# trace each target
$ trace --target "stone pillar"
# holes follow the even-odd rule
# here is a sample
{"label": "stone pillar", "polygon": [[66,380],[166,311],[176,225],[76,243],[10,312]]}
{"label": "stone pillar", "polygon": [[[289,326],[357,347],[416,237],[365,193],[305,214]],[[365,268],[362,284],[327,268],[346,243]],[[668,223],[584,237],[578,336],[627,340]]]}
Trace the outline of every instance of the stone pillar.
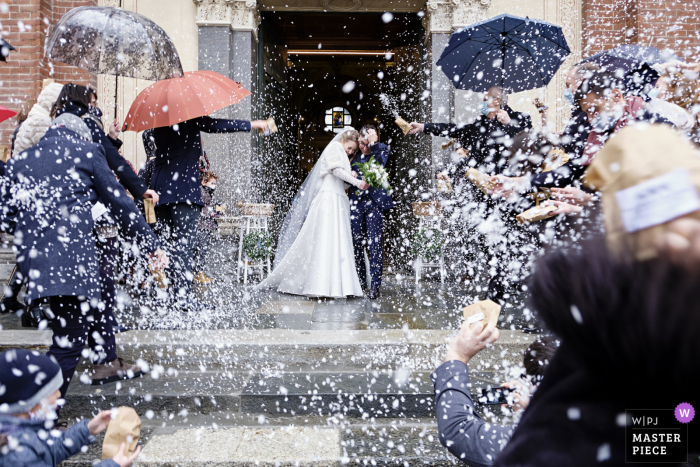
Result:
{"label": "stone pillar", "polygon": [[[491,0],[429,0],[426,4],[426,14],[423,19],[423,25],[426,31],[426,44],[431,56],[430,94],[431,106],[431,121],[439,123],[456,122],[460,123],[464,121],[463,110],[455,108],[455,102],[464,103],[464,91],[456,91],[451,81],[440,69],[436,64],[448,43],[453,32],[487,17],[487,10]],[[447,140],[440,138],[432,138],[432,158],[433,168],[437,170],[446,162],[450,151],[443,151],[440,145]]]}
{"label": "stone pillar", "polygon": [[[257,118],[255,105],[256,101],[256,80],[255,75],[257,60],[256,54],[257,28],[261,21],[255,0],[193,0],[197,6],[197,23],[199,27],[198,66],[200,70],[212,70],[240,83],[253,94],[237,104],[218,112],[213,117],[246,120],[253,120]],[[226,203],[232,208],[237,201],[255,201],[255,193],[252,193],[252,178],[257,160],[257,132],[222,135],[212,135],[202,134],[205,149],[215,171],[220,175],[219,188],[216,196]]]}

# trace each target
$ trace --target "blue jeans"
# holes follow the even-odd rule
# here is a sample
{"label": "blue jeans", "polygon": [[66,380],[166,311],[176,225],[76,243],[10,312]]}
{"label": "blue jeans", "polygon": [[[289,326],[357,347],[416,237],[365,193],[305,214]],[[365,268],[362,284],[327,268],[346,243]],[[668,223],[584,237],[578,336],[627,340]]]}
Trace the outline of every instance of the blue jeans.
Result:
{"label": "blue jeans", "polygon": [[364,248],[366,244],[369,251],[371,282],[371,288],[379,288],[381,284],[383,265],[383,212],[369,196],[365,195],[356,201],[351,199],[350,207],[351,226],[356,268],[362,286],[366,285],[366,270],[364,256]]}
{"label": "blue jeans", "polygon": [[200,216],[201,206],[184,203],[169,203],[155,208],[156,215],[159,225],[159,232],[161,245],[170,258],[169,275],[175,294],[183,296],[189,295],[192,278],[191,274],[194,251],[197,243],[196,235]]}

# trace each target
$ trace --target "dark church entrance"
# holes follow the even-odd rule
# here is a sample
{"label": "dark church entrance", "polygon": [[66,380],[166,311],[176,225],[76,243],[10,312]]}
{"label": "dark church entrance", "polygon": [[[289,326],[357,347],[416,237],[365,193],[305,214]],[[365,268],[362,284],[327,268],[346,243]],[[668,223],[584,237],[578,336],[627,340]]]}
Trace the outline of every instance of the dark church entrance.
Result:
{"label": "dark church entrance", "polygon": [[[337,133],[351,127],[359,130],[365,123],[377,126],[381,142],[389,144],[392,150],[388,164],[396,207],[386,215],[385,242],[385,255],[396,259],[405,256],[405,264],[410,255],[403,240],[412,218],[410,202],[415,201],[430,182],[430,147],[417,138],[404,135],[394,122],[397,114],[406,120],[424,121],[430,112],[424,92],[429,84],[428,74],[430,59],[423,44],[425,33],[418,13],[284,13],[263,11],[257,49],[258,63],[258,115],[273,115],[282,131],[278,137],[265,140],[259,152],[261,162],[257,178],[258,190],[264,200],[278,205],[275,226],[279,227],[297,190],[325,147]],[[406,255],[388,255],[387,251],[399,251]]]}

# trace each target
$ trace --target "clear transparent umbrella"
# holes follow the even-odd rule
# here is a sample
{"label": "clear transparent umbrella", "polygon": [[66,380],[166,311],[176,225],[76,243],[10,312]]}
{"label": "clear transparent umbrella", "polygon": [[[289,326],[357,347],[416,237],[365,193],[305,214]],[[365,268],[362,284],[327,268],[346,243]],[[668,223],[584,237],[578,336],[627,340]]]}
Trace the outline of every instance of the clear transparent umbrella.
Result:
{"label": "clear transparent umbrella", "polygon": [[182,76],[183,72],[179,56],[172,41],[164,30],[145,16],[119,8],[86,6],[73,9],[64,15],[54,28],[47,42],[46,52],[51,59],[73,65],[95,73],[154,80],[158,80]]}

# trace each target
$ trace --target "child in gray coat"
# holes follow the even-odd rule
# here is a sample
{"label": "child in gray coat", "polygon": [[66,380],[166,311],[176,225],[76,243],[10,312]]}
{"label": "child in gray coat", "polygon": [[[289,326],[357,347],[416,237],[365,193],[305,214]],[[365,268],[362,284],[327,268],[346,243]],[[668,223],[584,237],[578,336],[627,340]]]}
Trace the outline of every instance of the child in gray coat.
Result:
{"label": "child in gray coat", "polygon": [[[84,420],[72,426],[66,431],[52,430],[60,397],[59,389],[64,381],[60,367],[53,357],[44,356],[38,352],[18,349],[11,349],[0,354],[0,467],[54,467],[70,457],[80,452],[82,448],[94,442],[95,436],[107,428],[111,419],[111,411],[102,411],[90,421]],[[131,456],[125,455],[125,445],[122,444],[119,452],[114,458],[102,461],[95,467],[129,467],[140,452],[140,445]]]}

